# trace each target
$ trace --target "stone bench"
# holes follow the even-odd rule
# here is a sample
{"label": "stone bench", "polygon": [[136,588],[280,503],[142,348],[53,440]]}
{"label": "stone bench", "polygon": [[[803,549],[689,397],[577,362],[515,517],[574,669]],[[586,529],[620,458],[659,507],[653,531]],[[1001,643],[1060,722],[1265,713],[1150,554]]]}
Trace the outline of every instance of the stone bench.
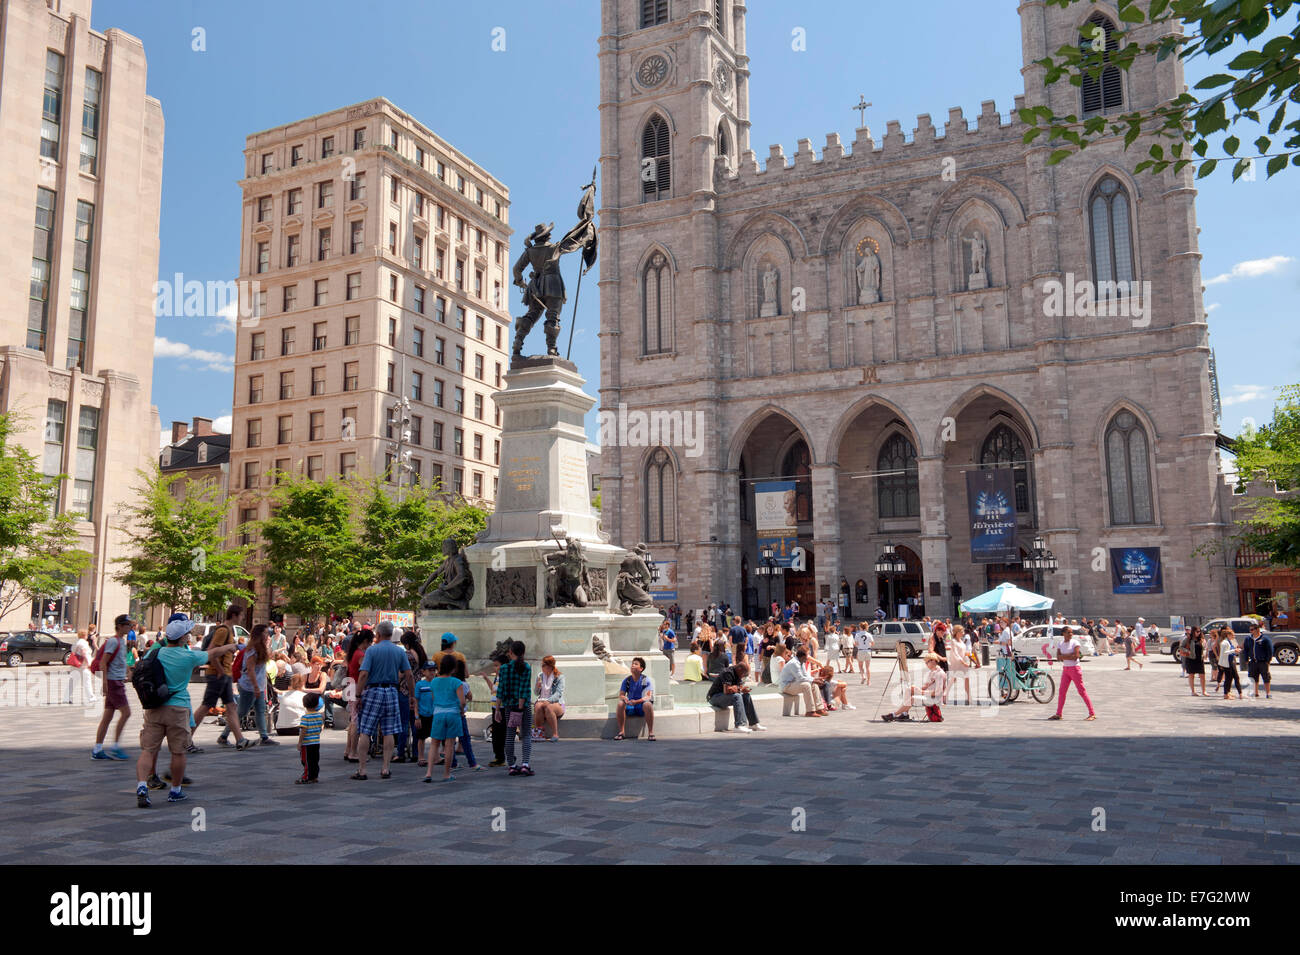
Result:
{"label": "stone bench", "polygon": [[782,693],[782,716],[787,717],[793,715],[800,715],[802,711],[802,695]]}

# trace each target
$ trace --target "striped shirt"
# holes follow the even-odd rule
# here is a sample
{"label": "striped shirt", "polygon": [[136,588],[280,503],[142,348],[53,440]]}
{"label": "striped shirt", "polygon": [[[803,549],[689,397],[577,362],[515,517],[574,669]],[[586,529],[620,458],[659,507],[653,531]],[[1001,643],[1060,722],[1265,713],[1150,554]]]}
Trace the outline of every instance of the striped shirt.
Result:
{"label": "striped shirt", "polygon": [[324,706],[321,702],[315,711],[307,712],[301,717],[299,724],[302,731],[300,740],[303,745],[319,745],[324,717]]}

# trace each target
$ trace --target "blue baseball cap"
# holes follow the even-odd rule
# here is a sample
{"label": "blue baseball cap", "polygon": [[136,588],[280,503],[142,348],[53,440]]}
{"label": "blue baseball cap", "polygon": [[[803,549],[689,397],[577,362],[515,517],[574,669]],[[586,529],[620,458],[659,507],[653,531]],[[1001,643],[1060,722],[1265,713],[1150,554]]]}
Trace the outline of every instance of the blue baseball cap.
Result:
{"label": "blue baseball cap", "polygon": [[168,619],[168,623],[179,621],[187,621],[190,619],[188,615],[182,612],[174,612]]}
{"label": "blue baseball cap", "polygon": [[440,639],[444,642],[453,643],[457,642],[457,638],[455,634],[450,632],[444,632]]}

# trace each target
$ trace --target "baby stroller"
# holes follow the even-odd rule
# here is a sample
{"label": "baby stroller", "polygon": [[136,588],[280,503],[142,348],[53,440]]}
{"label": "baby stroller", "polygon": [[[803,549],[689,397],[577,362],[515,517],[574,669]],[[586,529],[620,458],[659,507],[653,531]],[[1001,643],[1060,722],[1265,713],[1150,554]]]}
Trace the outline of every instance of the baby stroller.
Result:
{"label": "baby stroller", "polygon": [[[273,732],[277,722],[279,709],[278,698],[275,687],[268,682],[266,690],[266,719],[268,730]],[[255,707],[251,707],[240,722],[240,729],[245,732],[257,732]]]}

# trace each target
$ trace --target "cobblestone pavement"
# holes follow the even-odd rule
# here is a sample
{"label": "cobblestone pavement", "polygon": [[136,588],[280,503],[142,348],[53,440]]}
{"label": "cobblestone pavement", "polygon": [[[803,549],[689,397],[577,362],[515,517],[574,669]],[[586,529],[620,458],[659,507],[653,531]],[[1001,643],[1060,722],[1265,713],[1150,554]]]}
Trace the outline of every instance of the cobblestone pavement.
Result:
{"label": "cobblestone pavement", "polygon": [[[424,785],[416,765],[395,765],[390,780],[349,781],[341,733],[325,732],[320,786],[297,787],[298,760],[293,745],[239,752],[217,749],[211,724],[200,729],[197,742],[208,751],[189,760],[190,803],[139,810],[134,805],[134,762],[90,762],[97,707],[49,705],[35,684],[66,685],[56,667],[0,672],[0,813],[9,823],[0,834],[1,863],[353,862],[530,862],[1265,863],[1300,863],[1300,769],[1295,758],[1300,711],[1300,668],[1274,666],[1273,700],[1194,699],[1169,658],[1149,657],[1144,671],[1124,672],[1120,656],[1087,662],[1084,677],[1100,718],[1091,724],[1072,690],[1061,722],[1045,721],[1055,708],[1025,701],[997,709],[948,706],[943,724],[886,724],[870,719],[890,669],[889,658],[877,657],[871,688],[849,679],[850,699],[860,708],[821,719],[777,718],[766,735],[712,734],[651,742],[575,740],[536,745],[533,778],[508,778],[503,769],[463,772],[450,784]],[[138,753],[139,710],[127,728],[128,753]],[[476,740],[476,752],[485,763],[491,748]]]}

